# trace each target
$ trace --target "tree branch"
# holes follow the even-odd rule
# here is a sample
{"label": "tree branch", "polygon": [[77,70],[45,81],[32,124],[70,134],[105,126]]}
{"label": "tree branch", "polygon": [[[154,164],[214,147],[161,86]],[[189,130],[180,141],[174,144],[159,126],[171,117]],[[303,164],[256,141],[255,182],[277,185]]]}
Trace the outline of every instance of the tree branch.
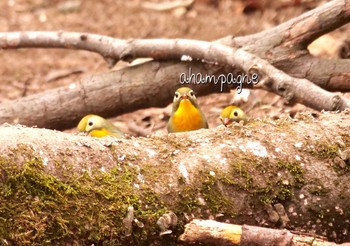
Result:
{"label": "tree branch", "polygon": [[248,51],[268,61],[277,68],[285,72],[294,77],[307,79],[327,90],[332,91],[350,92],[350,84],[346,82],[350,75],[349,66],[350,68],[350,59],[340,60],[328,60],[311,57],[306,49],[309,44],[317,38],[326,33],[332,31],[349,22],[350,5],[348,0],[335,0],[318,7],[288,21],[270,29],[254,34],[241,37],[228,36],[215,41],[219,43],[238,48],[243,47]]}
{"label": "tree branch", "polygon": [[[170,103],[174,92],[178,87],[179,83],[178,80],[181,73],[188,74],[189,68],[194,73],[201,73],[218,76],[222,73],[223,68],[219,66],[208,66],[199,62],[184,63],[178,62],[152,62],[130,67],[117,71],[112,71],[108,73],[86,77],[80,81],[75,82],[73,87],[67,87],[54,89],[15,100],[6,102],[0,104],[0,124],[7,122],[14,122],[29,126],[34,126],[55,129],[64,129],[76,127],[81,117],[90,113],[94,113],[106,117],[110,117],[143,108],[154,107],[163,107]],[[220,86],[213,86],[210,84],[204,84],[195,88],[199,95],[205,95],[214,92],[220,92]],[[146,84],[145,81],[152,81]]]}
{"label": "tree branch", "polygon": [[[350,91],[350,84],[346,82],[350,75],[349,71],[350,61],[346,60],[336,61],[327,61],[311,57],[307,51],[301,49],[314,38],[347,22],[349,18],[349,1],[338,1],[331,2],[269,30],[256,34],[243,37],[227,37],[214,43],[190,40],[121,40],[93,34],[57,32],[26,32],[0,33],[0,48],[47,47],[83,49],[99,53],[112,65],[120,59],[129,60],[139,57],[152,57],[156,59],[179,59],[185,54],[197,59],[230,66],[201,65],[195,62],[183,64],[177,62],[175,71],[167,69],[168,76],[158,77],[159,69],[148,69],[153,66],[164,66],[156,63],[142,65],[107,75],[96,76],[82,80],[86,85],[77,82],[78,87],[74,89],[60,89],[6,103],[0,104],[0,123],[7,122],[17,122],[30,126],[34,125],[57,129],[64,129],[68,127],[73,127],[84,114],[93,112],[108,117],[150,106],[163,106],[171,102],[171,93],[174,89],[181,73],[188,73],[190,66],[195,71],[204,75],[229,75],[233,70],[233,66],[237,65],[250,72],[254,71],[259,73],[262,83],[258,84],[258,88],[266,89],[284,97],[289,102],[299,102],[316,109],[335,110],[342,110],[349,107],[349,101],[340,96],[329,93],[313,85],[305,79],[295,79],[276,69],[255,55],[261,56],[272,64],[296,77],[307,78],[322,87],[334,91]],[[146,84],[169,84],[169,88],[162,88],[162,92],[167,91],[159,99],[151,92],[159,90],[151,86],[130,86],[131,77],[138,73],[142,73],[138,78]],[[93,87],[100,88],[107,86],[109,90],[100,89],[105,93],[107,100],[102,102],[94,92]],[[50,103],[50,101],[57,103],[64,102],[65,109],[69,109],[68,114],[54,108],[61,104]],[[210,87],[216,91],[221,91],[216,86],[207,84],[206,91]],[[125,99],[126,95],[141,97],[140,98]],[[113,101],[113,97],[121,98],[123,94],[123,99]],[[33,108],[38,108],[38,112],[32,113]],[[203,89],[197,88],[200,95]],[[141,98],[145,99],[147,103],[141,102]],[[150,103],[149,97],[156,102]],[[168,62],[164,67],[171,67]],[[120,80],[119,85],[113,83]],[[235,48],[231,48],[224,45],[230,45]],[[121,87],[127,88],[122,91]]]}
{"label": "tree branch", "polygon": [[[208,66],[198,63],[188,63],[188,67],[183,68],[183,64],[179,63],[163,63],[153,62],[139,66],[128,68],[121,71],[113,71],[107,74],[88,77],[81,81],[76,82],[74,88],[60,88],[37,94],[13,101],[7,102],[0,104],[0,122],[14,122],[23,124],[56,129],[64,129],[74,127],[83,115],[93,112],[108,117],[142,108],[151,107],[162,107],[170,103],[173,92],[178,86],[178,76],[182,73],[188,74],[189,68],[194,73],[199,73],[218,76],[224,71],[222,67]],[[278,91],[278,93],[291,101],[300,100],[306,104],[310,102],[314,108],[323,108],[327,107],[328,110],[345,108],[348,104],[347,100],[343,101],[337,96],[322,90],[316,86],[311,84],[308,88],[302,81],[295,87],[295,80],[287,76],[272,67],[274,75],[263,79],[268,82],[262,82],[257,86],[263,86],[268,90]],[[195,88],[199,95],[204,95],[215,91],[220,92],[220,85],[206,84]],[[140,72],[140,67],[146,71],[158,71],[152,82],[144,84],[145,77]],[[293,98],[296,90],[299,91],[299,95],[303,95],[303,90],[310,90],[309,98]],[[279,76],[284,79],[282,84],[274,83],[274,76]],[[253,63],[248,62],[246,66],[248,69]],[[248,58],[243,51],[242,56]],[[268,74],[273,74],[269,70]],[[165,82],[168,86],[164,87]],[[227,89],[226,84],[223,88]],[[310,95],[316,95],[312,98]],[[101,97],[101,93],[105,96]]]}
{"label": "tree branch", "polygon": [[[240,245],[273,245],[286,246],[290,245],[301,246],[307,245],[320,246],[335,246],[340,244],[329,242],[319,237],[294,233],[292,233],[286,230],[279,230],[260,227],[256,227],[247,225],[242,226],[218,222],[210,220],[203,220],[195,219],[185,226],[185,232],[180,237],[180,241],[191,243],[201,243],[213,245],[225,245],[229,246]],[[349,246],[350,243],[344,243],[343,246]]]}
{"label": "tree branch", "polygon": [[236,37],[230,36],[224,37],[216,41],[223,44],[234,47],[244,47],[251,52],[267,59],[274,58],[273,54],[267,54],[262,51],[277,49],[283,49],[287,50],[304,49],[313,41],[324,34],[334,30],[349,22],[350,18],[350,4],[349,0],[333,0],[292,19],[277,26],[261,32],[241,37]]}
{"label": "tree branch", "polygon": [[316,84],[322,88],[325,88],[329,91],[333,91],[350,92],[350,83],[348,83],[350,76],[350,71],[348,71],[350,66],[350,59],[341,59],[337,60],[331,59],[324,59],[316,58],[310,55],[306,55],[304,56],[290,60],[287,65],[285,61],[274,63],[274,65],[283,71],[287,70],[289,75],[298,78],[306,78],[313,82],[316,81],[315,85]]}

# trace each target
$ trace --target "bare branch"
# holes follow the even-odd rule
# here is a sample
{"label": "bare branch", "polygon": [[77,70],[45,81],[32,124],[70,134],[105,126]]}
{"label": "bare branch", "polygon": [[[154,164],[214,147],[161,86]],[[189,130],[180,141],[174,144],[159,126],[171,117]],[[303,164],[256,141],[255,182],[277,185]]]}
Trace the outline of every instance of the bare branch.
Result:
{"label": "bare branch", "polygon": [[229,36],[220,39],[215,42],[238,48],[243,47],[248,51],[268,61],[273,65],[292,76],[299,78],[306,78],[321,87],[330,91],[335,91],[350,92],[350,86],[346,78],[350,77],[350,59],[338,60],[330,60],[320,59],[312,57],[306,49],[307,45],[323,34],[332,31],[349,22],[350,14],[350,7],[349,0],[335,0],[327,3],[277,26],[267,30],[251,35],[235,37]]}
{"label": "bare branch", "polygon": [[[288,43],[288,49],[298,47],[303,49],[312,41],[323,34],[333,30],[348,22],[350,18],[350,7],[349,0],[334,0],[315,9],[305,13],[289,21],[268,30],[255,34],[242,37],[237,37],[227,36],[215,42],[234,47],[241,47],[245,46],[249,51],[262,56],[261,52],[284,46]],[[19,32],[7,33],[5,32],[0,34],[0,48],[6,49],[13,48],[70,48],[87,50],[99,53],[104,57],[120,58],[118,54],[123,52],[116,50],[116,52],[110,51],[110,45],[114,44],[113,50],[118,48],[123,49],[125,41],[99,35],[79,33],[68,33],[60,31],[58,32]]]}
{"label": "bare branch", "polygon": [[237,60],[241,62],[239,65],[246,71],[249,71],[250,74],[257,71],[260,76],[261,83],[256,85],[284,97],[289,102],[298,102],[315,109],[320,110],[343,110],[350,107],[350,101],[343,97],[324,90],[316,85],[305,79],[296,79],[275,68],[266,61],[251,54],[240,48],[234,55]]}
{"label": "bare branch", "polygon": [[272,64],[283,71],[288,71],[288,74],[294,77],[299,78],[306,78],[316,84],[322,88],[326,89],[330,91],[350,92],[350,83],[348,83],[350,76],[350,59],[322,59],[316,58],[310,55],[306,55],[295,59],[292,59],[287,62],[286,60]]}
{"label": "bare branch", "polygon": [[322,89],[305,79],[295,79],[275,68],[267,62],[260,58],[241,49],[237,50],[218,43],[192,40],[178,39],[174,40],[168,39],[137,40],[123,40],[92,34],[88,34],[57,32],[23,32],[21,33],[13,33],[0,35],[0,43],[5,47],[17,48],[22,47],[35,47],[40,46],[44,47],[67,48],[65,47],[90,50],[99,53],[105,57],[112,58],[116,60],[130,60],[145,57],[150,57],[156,59],[179,59],[184,55],[192,57],[193,59],[204,60],[213,63],[217,63],[234,67],[237,65],[248,73],[252,67],[259,68],[257,71],[264,82],[259,85],[260,88],[266,89],[284,97],[287,101],[298,102],[315,109],[320,110],[343,110],[350,107],[350,100],[332,94]]}
{"label": "bare branch", "polygon": [[[79,81],[72,83],[73,86],[54,89],[22,98],[12,101],[4,102],[0,104],[0,123],[13,122],[29,126],[37,125],[35,126],[56,129],[65,129],[75,127],[83,115],[94,113],[106,117],[110,117],[143,108],[152,107],[163,107],[170,103],[174,92],[179,87],[179,76],[183,73],[188,74],[190,68],[193,73],[199,73],[218,76],[224,72],[223,68],[219,66],[208,66],[199,62],[158,62],[154,61],[130,67],[120,70],[102,74],[86,77]],[[205,95],[214,92],[220,92],[220,87],[212,84],[204,84],[201,86],[196,86],[196,92],[200,95]]]}
{"label": "bare branch", "polygon": [[[348,1],[338,1],[331,2],[269,30],[257,34],[235,38],[229,37],[219,40],[215,44],[206,42],[190,40],[121,40],[99,35],[79,33],[51,32],[28,32],[0,33],[0,48],[7,49],[11,48],[46,47],[83,49],[99,53],[113,66],[119,59],[130,60],[139,57],[152,57],[156,59],[178,59],[184,55],[189,55],[193,58],[213,63],[228,64],[231,68],[227,67],[200,64],[195,62],[183,64],[177,63],[174,70],[168,69],[166,77],[157,68],[171,68],[171,63],[164,64],[158,63],[145,64],[118,72],[111,72],[115,75],[103,75],[86,78],[84,88],[60,89],[6,103],[0,104],[0,123],[7,122],[17,122],[27,125],[35,125],[58,129],[74,126],[84,114],[92,112],[106,116],[112,116],[149,106],[162,106],[171,102],[171,91],[175,88],[181,73],[187,72],[189,67],[194,67],[193,72],[210,75],[226,75],[232,72],[232,65],[237,65],[250,72],[255,71],[259,73],[261,82],[258,87],[274,92],[285,97],[288,102],[299,102],[316,109],[335,110],[341,110],[348,107],[349,101],[340,97],[319,89],[308,81],[291,78],[257,57],[248,53],[248,51],[265,59],[272,64],[295,77],[306,78],[324,88],[334,91],[350,91],[350,84],[346,82],[350,75],[350,60],[327,60],[312,58],[300,44],[309,42],[310,37],[315,37],[325,31],[339,26],[348,20],[349,6]],[[154,97],[151,89],[146,84],[163,84],[167,83],[167,88],[162,88],[164,97]],[[137,77],[143,82],[153,81],[141,86],[130,85],[130,76]],[[98,88],[106,88],[110,90],[103,90],[109,100],[101,101],[101,97],[97,96]],[[63,102],[68,113],[59,111],[56,104],[50,102]],[[124,96],[118,96],[118,90],[123,95],[134,95],[133,99],[126,101]],[[244,50],[232,49],[221,44],[244,47]],[[153,103],[143,103],[141,98],[152,97]],[[203,90],[213,89],[219,91],[218,86],[208,85]],[[198,87],[199,94],[203,93],[202,88]],[[32,113],[32,109],[38,109],[36,113]],[[116,80],[124,84],[115,84]],[[307,31],[314,33],[308,36]],[[319,14],[322,18],[315,19]],[[315,27],[317,20],[319,25]],[[80,81],[75,84],[80,85]]]}
{"label": "bare branch", "polygon": [[[291,50],[298,49],[304,49],[313,41],[324,34],[334,30],[349,22],[350,20],[350,4],[349,0],[333,0],[323,5],[270,29],[254,34],[241,37],[228,36],[217,40],[217,42],[234,47],[241,47],[245,46],[248,50],[262,57],[264,57],[263,51],[282,48]],[[269,57],[274,56],[270,52]]]}
{"label": "bare branch", "polygon": [[338,245],[349,246],[350,243],[338,244],[329,242],[325,239],[319,237],[294,233],[287,230],[280,230],[260,227],[245,225],[242,226],[233,224],[223,223],[211,220],[206,220],[194,219],[185,226],[185,231],[180,237],[181,241],[189,243],[203,243],[213,245],[225,245],[229,246],[240,245],[274,245],[285,246],[289,245],[302,246],[306,245],[321,246],[334,246]]}

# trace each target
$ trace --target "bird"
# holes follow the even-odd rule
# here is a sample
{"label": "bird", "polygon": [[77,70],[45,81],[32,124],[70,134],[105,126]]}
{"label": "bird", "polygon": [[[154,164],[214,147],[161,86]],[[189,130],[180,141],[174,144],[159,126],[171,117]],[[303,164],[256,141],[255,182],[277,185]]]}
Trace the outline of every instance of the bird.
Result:
{"label": "bird", "polygon": [[243,121],[245,125],[245,122],[246,124],[248,118],[244,111],[240,108],[236,106],[232,105],[230,105],[223,109],[220,115],[220,119],[225,126],[227,126],[233,123],[234,122],[238,122]]}
{"label": "bird", "polygon": [[99,137],[112,136],[119,138],[123,138],[124,137],[124,133],[117,128],[114,124],[104,118],[97,115],[91,114],[89,114],[82,118],[79,123],[77,127],[80,132],[87,132],[89,136],[95,137]]}
{"label": "bird", "polygon": [[174,95],[173,102],[172,113],[167,125],[167,129],[169,133],[190,131],[197,130],[203,128],[209,128],[208,123],[204,114],[199,107],[194,91],[190,88],[186,87],[181,87],[176,90]]}

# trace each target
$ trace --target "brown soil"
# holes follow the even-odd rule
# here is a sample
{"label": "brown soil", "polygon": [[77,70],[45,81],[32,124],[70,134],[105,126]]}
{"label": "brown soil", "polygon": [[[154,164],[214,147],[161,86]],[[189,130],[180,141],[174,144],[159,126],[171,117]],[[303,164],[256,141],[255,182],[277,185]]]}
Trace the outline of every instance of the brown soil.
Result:
{"label": "brown soil", "polygon": [[[263,1],[197,0],[195,4],[182,13],[178,11],[159,11],[146,9],[142,6],[146,1],[137,0],[127,1],[103,0],[99,1],[75,0],[62,1],[56,0],[8,0],[0,2],[0,31],[6,32],[11,31],[43,30],[50,31],[60,30],[95,33],[120,38],[187,38],[205,40],[213,40],[228,35],[244,35],[257,32],[269,28],[298,15],[317,4],[321,4],[321,1],[309,1],[305,4],[293,5],[294,1]],[[84,76],[109,71],[107,63],[98,55],[84,51],[51,49],[21,49],[19,50],[2,50],[0,54],[1,65],[0,70],[1,77],[0,84],[0,102],[11,100],[60,86],[67,85]],[[252,91],[247,103],[240,102],[243,109],[247,111],[250,117],[277,118],[285,113],[293,115],[300,110],[304,110],[303,106],[299,105],[289,108],[283,105],[283,100],[276,96],[262,91]],[[128,125],[137,125],[146,132],[165,131],[165,124],[171,108],[161,109],[146,109],[116,117],[116,119],[123,130],[137,136],[137,129]],[[214,127],[220,124],[218,114],[223,107],[233,102],[235,93],[233,90],[231,94],[218,94],[200,98],[199,102],[209,121],[210,126]],[[57,74],[67,75],[61,78]]]}

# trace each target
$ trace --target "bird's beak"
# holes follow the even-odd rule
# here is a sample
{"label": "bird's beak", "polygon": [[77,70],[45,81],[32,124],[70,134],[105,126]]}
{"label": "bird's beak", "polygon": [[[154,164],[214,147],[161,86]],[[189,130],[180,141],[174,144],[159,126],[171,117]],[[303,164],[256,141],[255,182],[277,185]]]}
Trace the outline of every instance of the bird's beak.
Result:
{"label": "bird's beak", "polygon": [[223,124],[226,126],[231,123],[230,119],[228,118],[224,118],[223,120]]}
{"label": "bird's beak", "polygon": [[188,99],[188,96],[187,95],[183,95],[182,94],[181,99]]}
{"label": "bird's beak", "polygon": [[77,133],[78,135],[82,135],[87,136],[88,134],[88,132],[84,131],[78,131]]}

